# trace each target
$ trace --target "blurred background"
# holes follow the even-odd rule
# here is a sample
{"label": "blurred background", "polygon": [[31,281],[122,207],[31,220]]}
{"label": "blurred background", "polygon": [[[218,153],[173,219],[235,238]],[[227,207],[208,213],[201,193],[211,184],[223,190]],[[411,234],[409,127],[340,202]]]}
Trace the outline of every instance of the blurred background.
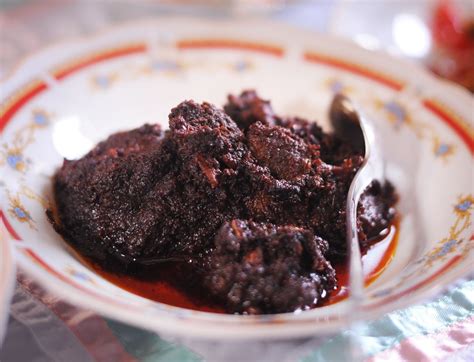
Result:
{"label": "blurred background", "polygon": [[396,56],[405,57],[420,63],[439,75],[454,81],[474,91],[474,0],[364,0],[360,1],[340,0],[214,0],[204,1],[182,0],[14,0],[0,0],[0,78],[4,77],[13,67],[16,62],[27,54],[51,43],[68,38],[94,33],[109,26],[137,19],[181,14],[203,17],[259,17],[289,23],[297,26],[350,38],[365,48],[383,50]]}

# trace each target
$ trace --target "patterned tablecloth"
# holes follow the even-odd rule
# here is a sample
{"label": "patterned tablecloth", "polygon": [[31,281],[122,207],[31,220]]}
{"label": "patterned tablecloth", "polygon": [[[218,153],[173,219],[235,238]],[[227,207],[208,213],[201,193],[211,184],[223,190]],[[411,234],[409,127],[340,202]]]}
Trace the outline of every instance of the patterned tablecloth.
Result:
{"label": "patterned tablecloth", "polygon": [[[383,318],[360,325],[350,330],[322,338],[313,338],[267,342],[262,341],[222,343],[161,336],[114,321],[106,319],[90,311],[78,309],[45,291],[28,276],[20,271],[11,309],[6,338],[0,352],[0,361],[151,361],[249,361],[253,360],[288,361],[354,360],[349,348],[355,341],[365,360],[456,361],[474,361],[474,275],[453,285],[443,294],[428,302],[385,315]],[[92,33],[112,23],[153,15],[162,15],[177,10],[166,5],[156,5],[154,1],[146,1],[139,5],[125,1],[118,2],[53,0],[41,1],[9,1],[0,3],[0,77],[5,75],[21,57],[53,41],[70,36]],[[283,11],[275,7],[268,16],[323,31],[330,27],[330,15],[337,14],[338,5],[329,0],[302,6],[291,6]],[[225,7],[206,8],[182,7],[179,12],[203,12],[207,15],[220,16],[228,14]]]}
{"label": "patterned tablecloth", "polygon": [[386,315],[382,318],[359,326],[355,329],[327,337],[263,342],[211,342],[161,336],[102,317],[86,310],[77,309],[45,291],[30,278],[20,273],[12,305],[6,339],[0,353],[0,361],[132,361],[255,361],[352,361],[349,345],[356,339],[366,361],[396,361],[400,360],[421,361],[474,361],[474,281],[472,277],[458,282],[445,293],[427,303],[418,305]]}

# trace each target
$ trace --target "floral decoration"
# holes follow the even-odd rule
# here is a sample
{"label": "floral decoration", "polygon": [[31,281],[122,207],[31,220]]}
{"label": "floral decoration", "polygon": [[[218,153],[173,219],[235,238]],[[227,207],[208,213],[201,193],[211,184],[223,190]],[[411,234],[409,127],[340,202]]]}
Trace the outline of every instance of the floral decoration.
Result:
{"label": "floral decoration", "polygon": [[30,213],[24,205],[21,199],[25,197],[29,199],[40,203],[44,209],[49,208],[49,200],[36,193],[26,186],[22,186],[19,192],[12,195],[7,189],[7,194],[9,201],[9,208],[8,210],[9,214],[19,222],[28,224],[30,228],[36,229],[35,222]]}
{"label": "floral decoration", "polygon": [[183,62],[168,58],[157,58],[149,60],[145,65],[137,65],[133,63],[128,64],[113,72],[94,74],[91,79],[91,83],[94,89],[102,90],[106,90],[120,81],[125,81],[135,79],[142,76],[148,76],[154,74],[160,74],[168,76],[179,76],[184,71],[191,68],[201,68],[208,67],[214,71],[219,68],[229,70],[233,72],[241,73],[249,71],[255,68],[255,64],[251,61],[247,59],[239,59],[230,62],[212,63],[199,61],[193,62]]}
{"label": "floral decoration", "polygon": [[95,282],[93,278],[88,274],[82,271],[78,270],[69,264],[65,269],[65,272],[75,279],[81,282],[85,282],[93,284],[95,284]]}
{"label": "floral decoration", "polygon": [[376,298],[388,295],[393,291],[405,284],[407,280],[428,271],[435,264],[445,261],[448,257],[455,253],[459,255],[463,258],[466,258],[474,247],[474,235],[465,232],[470,230],[472,215],[474,208],[474,198],[471,194],[465,196],[461,196],[453,207],[453,213],[456,218],[449,230],[448,235],[442,239],[430,250],[426,253],[413,264],[418,266],[406,274],[393,286],[375,292],[371,296]]}
{"label": "floral decoration", "polygon": [[24,173],[28,167],[29,161],[25,155],[24,152],[27,147],[35,141],[35,133],[39,130],[46,128],[51,123],[51,115],[42,109],[36,109],[32,111],[31,120],[27,124],[16,131],[11,144],[3,143],[3,148],[0,152],[0,164],[5,164],[16,171]]}
{"label": "floral decoration", "polygon": [[93,76],[92,81],[93,86],[98,88],[100,89],[104,89],[108,88],[119,79],[116,73],[111,73],[109,74],[98,74]]}
{"label": "floral decoration", "polygon": [[426,123],[415,121],[405,106],[399,101],[391,99],[387,101],[376,100],[375,103],[376,108],[384,112],[388,120],[394,125],[395,129],[399,129],[402,127],[406,127],[412,130],[419,139],[428,139],[432,144],[433,154],[438,158],[446,161],[449,157],[455,153],[455,146],[449,143],[440,140],[441,138],[433,127]]}
{"label": "floral decoration", "polygon": [[471,214],[474,207],[474,197],[471,195],[459,197],[458,202],[453,206],[453,211],[456,216],[456,219],[454,223],[450,228],[448,236],[444,238],[436,244],[436,246],[422,258],[416,262],[419,264],[423,264],[424,267],[431,267],[433,263],[446,258],[446,256],[454,252],[465,249],[466,254],[474,245],[473,241],[468,237],[462,237],[463,232],[471,227]]}
{"label": "floral decoration", "polygon": [[352,89],[340,79],[335,77],[331,77],[325,81],[325,86],[329,89],[332,94],[343,93],[349,93]]}

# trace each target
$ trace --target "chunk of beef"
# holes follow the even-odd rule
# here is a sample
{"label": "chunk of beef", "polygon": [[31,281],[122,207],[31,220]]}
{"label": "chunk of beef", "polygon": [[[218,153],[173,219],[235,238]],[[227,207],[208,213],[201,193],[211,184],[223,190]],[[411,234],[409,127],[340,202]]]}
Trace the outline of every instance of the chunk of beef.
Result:
{"label": "chunk of beef", "polygon": [[94,149],[81,159],[72,161],[65,160],[62,167],[55,176],[53,185],[58,216],[57,227],[67,240],[74,244],[85,254],[99,260],[105,260],[109,255],[128,263],[140,254],[150,233],[154,230],[156,209],[160,208],[160,203],[151,205],[146,203],[149,194],[155,186],[157,181],[163,179],[167,173],[167,166],[173,161],[162,140],[162,133],[158,126],[146,125],[132,131],[119,133],[98,144]]}
{"label": "chunk of beef", "polygon": [[313,307],[322,301],[334,288],[336,284],[335,271],[323,255],[327,247],[327,242],[315,236],[311,231],[292,226],[278,226],[239,220],[233,220],[222,226],[216,238],[214,252],[210,255],[211,269],[203,282],[210,292],[225,303],[227,312],[255,314],[285,312],[299,309],[303,310]]}
{"label": "chunk of beef", "polygon": [[204,177],[211,186],[215,188],[219,184],[217,179],[227,168],[229,173],[236,170],[247,150],[243,142],[244,136],[233,120],[226,115],[223,111],[208,103],[198,104],[192,101],[182,103],[171,111],[169,116],[170,124],[170,137],[177,146],[177,152],[180,158],[186,165],[186,171],[199,178]]}
{"label": "chunk of beef", "polygon": [[295,135],[290,130],[277,126],[266,126],[259,122],[250,126],[247,136],[250,149],[255,158],[263,165],[267,166],[273,174],[280,179],[292,180],[309,173],[311,168],[312,158],[318,157],[317,150],[310,145],[304,143],[302,139]]}
{"label": "chunk of beef", "polygon": [[267,125],[274,125],[278,118],[275,114],[269,102],[258,97],[257,93],[253,90],[244,90],[239,96],[231,95],[228,96],[228,101],[226,105],[224,105],[224,110],[237,124],[242,130],[247,130],[251,124],[258,122]]}
{"label": "chunk of beef", "polygon": [[361,230],[365,235],[361,237],[362,242],[361,246],[363,250],[367,249],[373,239],[378,237],[383,230],[388,228],[393,221],[396,215],[396,212],[394,206],[397,200],[396,194],[393,185],[388,182],[381,184],[380,182],[374,181],[365,191],[361,197],[358,212],[358,220],[361,226]]}

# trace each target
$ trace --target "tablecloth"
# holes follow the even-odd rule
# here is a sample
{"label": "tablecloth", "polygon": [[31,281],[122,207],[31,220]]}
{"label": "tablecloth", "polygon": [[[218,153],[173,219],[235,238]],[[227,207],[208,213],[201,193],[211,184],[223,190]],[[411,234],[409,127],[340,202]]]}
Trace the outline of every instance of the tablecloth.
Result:
{"label": "tablecloth", "polygon": [[[355,343],[364,360],[374,361],[399,360],[422,361],[474,361],[474,275],[459,281],[443,294],[425,303],[388,314],[377,320],[361,324],[355,328],[325,337],[273,341],[219,342],[162,336],[102,317],[90,311],[76,308],[46,291],[31,278],[20,271],[11,309],[6,338],[0,352],[0,361],[249,361],[339,361],[355,359],[351,349]],[[47,0],[43,1],[5,1],[0,4],[0,76],[5,75],[21,57],[51,42],[80,34],[92,33],[112,23],[153,15],[161,16],[170,12],[203,13],[207,16],[229,16],[228,8],[224,6],[212,7],[183,6],[178,9],[151,1],[136,2],[124,1],[93,1]],[[283,9],[277,4],[270,9],[266,16],[322,31],[338,28],[331,19],[340,12],[340,3],[329,1],[305,2],[296,6],[291,5]],[[408,6],[405,2],[400,2],[399,7]]]}
{"label": "tablecloth", "polygon": [[215,342],[163,336],[98,316],[92,312],[79,309],[48,293],[29,277],[20,273],[12,304],[10,318],[6,339],[0,351],[0,361],[205,361],[299,361],[303,362],[318,361],[353,361],[349,346],[355,339],[359,344],[364,360],[371,361],[470,361],[474,360],[474,276],[459,281],[440,296],[426,303],[388,314],[377,320],[362,324],[354,329],[326,337],[271,341]]}

